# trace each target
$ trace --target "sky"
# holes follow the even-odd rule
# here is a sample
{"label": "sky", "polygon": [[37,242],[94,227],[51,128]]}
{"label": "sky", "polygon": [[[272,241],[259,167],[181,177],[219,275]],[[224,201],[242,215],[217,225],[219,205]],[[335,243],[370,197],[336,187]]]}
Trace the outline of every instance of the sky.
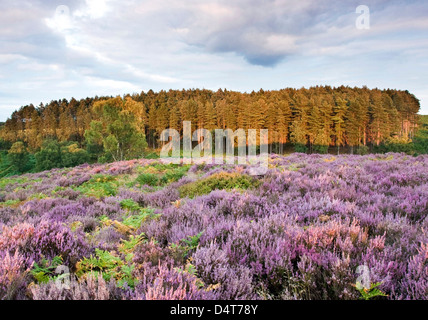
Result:
{"label": "sky", "polygon": [[79,0],[65,1],[43,0],[0,0],[0,121],[5,121],[13,111],[24,105],[46,103],[52,100],[128,94],[159,90],[201,88],[216,90],[220,88],[245,92],[263,90],[275,90],[288,87],[298,88],[320,85],[361,87],[408,90],[421,100],[421,114],[428,114],[428,5],[425,0],[245,0],[116,0]]}

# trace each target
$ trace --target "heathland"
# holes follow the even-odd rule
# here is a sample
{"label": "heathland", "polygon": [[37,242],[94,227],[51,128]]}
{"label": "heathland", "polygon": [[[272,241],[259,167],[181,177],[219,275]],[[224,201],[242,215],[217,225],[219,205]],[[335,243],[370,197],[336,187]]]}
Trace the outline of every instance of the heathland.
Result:
{"label": "heathland", "polygon": [[[22,106],[0,127],[0,299],[344,299],[428,299],[428,116],[419,116],[419,100],[407,91],[341,87],[314,87],[245,93],[222,90],[149,91],[122,97],[101,97],[53,101],[47,104]],[[250,164],[165,164],[159,157],[161,132],[168,128],[175,129],[179,137],[183,138],[182,121],[191,121],[191,130],[240,129],[268,129],[268,171],[256,176]],[[196,136],[194,145],[201,142],[202,136]]]}
{"label": "heathland", "polygon": [[0,299],[367,299],[427,299],[428,285],[428,157],[389,153],[384,155],[308,155],[270,156],[268,173],[261,176],[251,176],[246,165],[166,165],[157,160],[132,160],[105,164],[83,165],[0,179]]}

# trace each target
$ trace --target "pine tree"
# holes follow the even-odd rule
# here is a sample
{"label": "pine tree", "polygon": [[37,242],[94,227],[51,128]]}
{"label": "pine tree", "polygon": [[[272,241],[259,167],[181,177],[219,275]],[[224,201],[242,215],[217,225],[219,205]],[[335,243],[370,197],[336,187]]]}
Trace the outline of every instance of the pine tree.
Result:
{"label": "pine tree", "polygon": [[338,98],[335,106],[333,112],[334,110],[334,115],[332,119],[334,123],[335,141],[337,148],[338,156],[340,153],[340,146],[344,145],[345,141],[346,141],[345,132],[345,120],[346,120],[345,116],[347,112],[348,107],[346,102],[343,98]]}

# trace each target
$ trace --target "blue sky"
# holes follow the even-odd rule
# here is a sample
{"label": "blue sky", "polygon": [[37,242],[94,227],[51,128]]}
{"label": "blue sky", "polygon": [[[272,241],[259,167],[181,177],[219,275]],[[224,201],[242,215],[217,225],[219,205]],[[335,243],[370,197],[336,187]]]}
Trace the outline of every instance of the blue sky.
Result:
{"label": "blue sky", "polygon": [[[265,90],[318,85],[342,85],[400,89],[412,91],[421,101],[421,114],[428,114],[428,5],[425,0],[401,1],[387,0],[268,0],[262,1],[244,0],[152,0],[148,1],[126,0],[75,0],[71,1],[37,0],[26,1],[2,0],[0,4],[0,121],[6,120],[14,110],[23,105],[45,103],[55,99],[122,94],[153,90],[200,88],[216,90],[220,88],[250,92],[261,88]],[[360,5],[366,5],[370,10],[370,29],[358,29],[355,23],[359,15],[355,9]]]}

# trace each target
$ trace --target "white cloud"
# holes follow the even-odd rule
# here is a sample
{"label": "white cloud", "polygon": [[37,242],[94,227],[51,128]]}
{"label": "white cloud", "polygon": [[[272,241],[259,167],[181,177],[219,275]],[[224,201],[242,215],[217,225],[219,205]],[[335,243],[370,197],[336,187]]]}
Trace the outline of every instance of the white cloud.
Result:
{"label": "white cloud", "polygon": [[85,18],[96,19],[102,18],[105,14],[111,10],[111,8],[110,3],[114,1],[111,0],[85,0],[85,2],[86,6],[82,9],[76,10],[73,14],[73,16],[81,18]]}
{"label": "white cloud", "polygon": [[[330,84],[368,85],[404,89],[420,94],[424,106],[428,108],[424,84],[428,82],[426,55],[428,57],[428,8],[423,0],[413,0],[404,4],[399,0],[369,0],[365,3],[371,8],[371,30],[359,30],[355,28],[355,9],[361,2],[356,0],[265,0],[184,0],[180,1],[154,0],[94,0],[77,0],[67,1],[69,15],[59,14],[56,8],[60,2],[49,0],[3,0],[0,5],[0,105],[12,104],[13,109],[25,104],[55,99],[107,94],[112,95],[142,90],[199,87],[215,89],[219,87],[238,90],[276,89],[287,86],[299,87],[303,85]],[[0,110],[3,120],[7,115]]]}

